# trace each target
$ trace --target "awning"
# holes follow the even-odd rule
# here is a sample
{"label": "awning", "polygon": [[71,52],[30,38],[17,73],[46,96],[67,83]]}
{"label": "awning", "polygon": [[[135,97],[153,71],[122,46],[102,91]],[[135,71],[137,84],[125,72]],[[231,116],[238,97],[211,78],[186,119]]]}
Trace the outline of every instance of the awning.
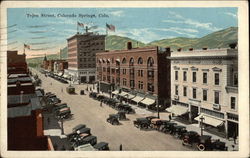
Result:
{"label": "awning", "polygon": [[117,95],[123,96],[127,96],[128,94],[129,93],[122,91],[124,92],[122,92],[119,94]]}
{"label": "awning", "polygon": [[117,62],[120,62],[120,59],[116,59]]}
{"label": "awning", "polygon": [[58,76],[62,76],[63,74],[63,72],[60,72],[59,71]]}
{"label": "awning", "polygon": [[135,95],[128,93],[128,99],[131,99],[135,97]]}
{"label": "awning", "polygon": [[167,112],[168,111],[175,114],[176,115],[182,115],[188,112],[188,108],[183,106],[175,105],[173,105],[169,108],[167,108]]}
{"label": "awning", "polygon": [[112,92],[112,94],[116,94],[115,95],[119,93],[119,92],[120,91],[116,90]]}
{"label": "awning", "polygon": [[107,59],[108,62],[110,62],[110,59]]}
{"label": "awning", "polygon": [[144,98],[140,96],[137,96],[131,100],[135,102],[138,103],[144,99]]}
{"label": "awning", "polygon": [[194,118],[195,120],[200,121],[202,120],[200,119],[203,115],[204,121],[203,119],[203,123],[211,125],[215,127],[216,127],[221,125],[225,122],[214,117],[203,114],[199,115],[198,117]]}
{"label": "awning", "polygon": [[151,105],[155,103],[155,100],[150,98],[145,97],[147,98],[143,99],[140,103],[142,103],[146,105]]}

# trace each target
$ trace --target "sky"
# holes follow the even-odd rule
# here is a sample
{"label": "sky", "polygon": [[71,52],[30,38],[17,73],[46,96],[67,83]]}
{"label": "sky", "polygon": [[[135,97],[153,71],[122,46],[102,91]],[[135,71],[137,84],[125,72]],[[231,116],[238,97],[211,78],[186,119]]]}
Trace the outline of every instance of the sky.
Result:
{"label": "sky", "polygon": [[[26,51],[27,57],[45,56],[43,54],[53,54],[58,53],[60,49],[67,46],[67,39],[77,33],[77,22],[83,23],[87,27],[96,26],[98,27],[91,31],[101,34],[106,34],[106,23],[114,25],[116,28],[115,32],[108,31],[108,35],[115,35],[127,37],[146,43],[147,43],[157,40],[179,37],[198,38],[202,37],[210,33],[230,27],[238,27],[237,8],[8,8],[7,13],[8,39],[8,50],[17,50],[23,54],[23,43],[30,45],[31,49]],[[83,28],[79,27],[79,32],[84,32]],[[41,16],[43,15],[50,15],[49,17]]]}

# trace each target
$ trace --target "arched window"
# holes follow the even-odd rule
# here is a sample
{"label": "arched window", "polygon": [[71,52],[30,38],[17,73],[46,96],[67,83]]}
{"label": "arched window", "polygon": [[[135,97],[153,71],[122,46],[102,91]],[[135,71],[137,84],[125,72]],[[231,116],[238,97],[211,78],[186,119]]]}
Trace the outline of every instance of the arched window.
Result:
{"label": "arched window", "polygon": [[138,63],[139,64],[143,64],[143,59],[140,57],[139,56]]}
{"label": "arched window", "polygon": [[134,64],[134,60],[135,59],[131,58],[129,64],[131,66],[135,65]]}
{"label": "arched window", "polygon": [[154,63],[154,61],[152,57],[149,57],[148,60],[147,65],[148,67],[152,67]]}
{"label": "arched window", "polygon": [[122,64],[126,64],[126,58],[123,58],[122,63]]}

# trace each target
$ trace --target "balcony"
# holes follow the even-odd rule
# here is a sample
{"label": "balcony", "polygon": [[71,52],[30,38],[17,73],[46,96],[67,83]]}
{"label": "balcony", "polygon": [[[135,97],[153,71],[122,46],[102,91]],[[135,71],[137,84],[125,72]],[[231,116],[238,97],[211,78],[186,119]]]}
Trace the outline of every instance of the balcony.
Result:
{"label": "balcony", "polygon": [[227,87],[226,85],[226,90],[227,92],[238,93],[238,86],[232,86],[228,85]]}

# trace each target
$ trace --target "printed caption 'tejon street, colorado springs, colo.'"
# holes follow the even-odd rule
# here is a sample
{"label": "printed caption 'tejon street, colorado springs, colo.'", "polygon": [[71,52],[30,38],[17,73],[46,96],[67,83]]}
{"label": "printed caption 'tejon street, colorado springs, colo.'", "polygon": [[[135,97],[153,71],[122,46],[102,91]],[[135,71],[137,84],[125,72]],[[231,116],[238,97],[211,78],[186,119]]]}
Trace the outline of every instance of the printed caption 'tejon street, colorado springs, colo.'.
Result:
{"label": "printed caption 'tejon street, colorado springs, colo.'", "polygon": [[109,15],[105,13],[93,14],[73,14],[75,13],[69,14],[60,14],[62,13],[54,14],[41,13],[39,14],[31,13],[27,13],[26,16],[28,18],[40,18],[38,17],[45,18],[109,18]]}

